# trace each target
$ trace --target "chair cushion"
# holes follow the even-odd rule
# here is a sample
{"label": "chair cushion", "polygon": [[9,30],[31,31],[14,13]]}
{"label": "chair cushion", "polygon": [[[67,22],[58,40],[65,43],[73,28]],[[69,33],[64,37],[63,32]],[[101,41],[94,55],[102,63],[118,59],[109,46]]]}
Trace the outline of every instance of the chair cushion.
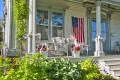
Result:
{"label": "chair cushion", "polygon": [[48,48],[49,46],[50,51],[54,51],[55,49],[54,43],[49,43]]}
{"label": "chair cushion", "polygon": [[57,43],[65,43],[65,40],[61,37],[56,37],[55,39]]}

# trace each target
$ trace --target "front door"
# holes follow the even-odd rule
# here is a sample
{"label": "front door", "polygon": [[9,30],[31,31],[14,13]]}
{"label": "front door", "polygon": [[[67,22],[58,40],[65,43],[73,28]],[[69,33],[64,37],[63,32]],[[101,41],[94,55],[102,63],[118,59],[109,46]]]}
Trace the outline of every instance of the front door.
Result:
{"label": "front door", "polygon": [[[107,53],[109,46],[107,45],[108,41],[106,37],[107,37],[106,33],[107,35],[107,31],[106,28],[107,30],[107,25],[105,21],[101,21],[101,36],[104,40],[103,45],[103,50],[106,54]],[[94,20],[92,20],[92,43],[91,52],[94,53],[95,51],[95,39],[97,34],[96,21]]]}

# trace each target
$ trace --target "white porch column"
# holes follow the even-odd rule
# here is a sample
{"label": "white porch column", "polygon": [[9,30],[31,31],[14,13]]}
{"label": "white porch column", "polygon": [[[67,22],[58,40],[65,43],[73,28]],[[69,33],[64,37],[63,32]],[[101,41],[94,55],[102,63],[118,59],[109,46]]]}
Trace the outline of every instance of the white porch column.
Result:
{"label": "white porch column", "polygon": [[8,44],[8,49],[12,48],[11,47],[12,42],[11,39],[12,35],[11,37],[12,33],[11,35],[12,25],[12,0],[9,0],[8,3],[8,42],[7,40]]}
{"label": "white porch column", "polygon": [[33,24],[32,26],[33,22],[32,24],[33,20],[33,0],[29,0],[29,25],[28,38],[28,52],[31,53],[32,51],[32,44],[31,46],[32,42],[32,28]]}
{"label": "white porch column", "polygon": [[36,0],[33,0],[33,27],[32,40],[32,53],[35,53],[36,51],[36,44],[35,40],[36,28]]}
{"label": "white porch column", "polygon": [[101,38],[101,0],[96,0],[96,24],[97,32],[97,36],[95,40],[96,42],[96,51],[94,52],[94,56],[104,56],[103,47],[103,38]]}

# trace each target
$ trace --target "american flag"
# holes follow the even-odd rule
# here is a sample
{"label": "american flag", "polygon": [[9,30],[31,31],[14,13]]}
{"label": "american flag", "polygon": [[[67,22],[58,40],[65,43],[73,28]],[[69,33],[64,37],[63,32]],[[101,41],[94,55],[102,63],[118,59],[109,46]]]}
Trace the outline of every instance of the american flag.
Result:
{"label": "american flag", "polygon": [[85,42],[84,33],[84,18],[82,18],[72,17],[72,21],[73,33],[74,36],[77,41],[77,43],[81,43]]}

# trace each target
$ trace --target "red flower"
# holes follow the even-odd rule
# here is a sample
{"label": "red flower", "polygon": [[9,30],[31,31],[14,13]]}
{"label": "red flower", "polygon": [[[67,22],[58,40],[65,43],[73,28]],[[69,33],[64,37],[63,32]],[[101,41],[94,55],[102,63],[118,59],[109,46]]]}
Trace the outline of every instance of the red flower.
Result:
{"label": "red flower", "polygon": [[42,48],[39,50],[44,51],[45,51],[45,48]]}
{"label": "red flower", "polygon": [[80,46],[76,46],[75,48],[76,50],[80,50],[82,48]]}
{"label": "red flower", "polygon": [[50,50],[51,49],[47,48],[47,51],[50,52]]}
{"label": "red flower", "polygon": [[40,51],[38,50],[40,49],[36,48],[36,52]]}

